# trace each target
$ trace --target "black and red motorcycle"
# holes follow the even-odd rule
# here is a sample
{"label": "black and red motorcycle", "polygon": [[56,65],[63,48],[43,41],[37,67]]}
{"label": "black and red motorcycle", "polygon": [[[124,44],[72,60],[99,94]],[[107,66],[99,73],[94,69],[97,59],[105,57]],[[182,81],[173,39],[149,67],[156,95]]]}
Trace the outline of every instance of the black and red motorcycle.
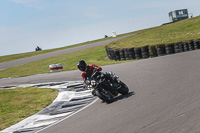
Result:
{"label": "black and red motorcycle", "polygon": [[126,84],[124,84],[120,79],[119,81],[119,77],[115,75],[115,74],[111,72],[107,72],[103,73],[103,72],[96,71],[90,76],[92,77],[88,77],[85,82],[86,84],[86,88],[91,90],[92,89],[93,89],[92,94],[93,92],[93,95],[97,96],[103,101],[109,103],[113,102],[115,97],[117,97],[119,93],[123,95],[125,95],[129,93],[129,90]]}

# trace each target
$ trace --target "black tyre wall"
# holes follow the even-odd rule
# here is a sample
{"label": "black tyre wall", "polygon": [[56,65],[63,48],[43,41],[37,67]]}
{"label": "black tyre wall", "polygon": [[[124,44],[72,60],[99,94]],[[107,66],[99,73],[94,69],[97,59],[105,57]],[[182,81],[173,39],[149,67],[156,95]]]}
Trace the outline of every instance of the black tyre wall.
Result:
{"label": "black tyre wall", "polygon": [[129,56],[128,48],[125,48],[124,51],[125,59],[128,60],[130,59]]}
{"label": "black tyre wall", "polygon": [[195,50],[200,49],[200,40],[195,40],[194,42],[194,46]]}
{"label": "black tyre wall", "polygon": [[150,57],[157,57],[158,56],[157,53],[156,46],[149,46],[149,53]]}
{"label": "black tyre wall", "polygon": [[190,51],[194,50],[194,42],[195,41],[191,40],[188,42],[188,46]]}
{"label": "black tyre wall", "polygon": [[195,49],[194,46],[194,41],[192,40],[191,39],[188,43],[189,50],[191,51]]}
{"label": "black tyre wall", "polygon": [[117,60],[114,52],[114,49],[111,49],[111,55],[112,59],[116,61]]}
{"label": "black tyre wall", "polygon": [[135,59],[135,55],[134,48],[127,48],[130,60],[131,59]]}
{"label": "black tyre wall", "polygon": [[149,51],[148,47],[150,46],[143,46],[142,48],[141,46],[142,58],[149,58]]}
{"label": "black tyre wall", "polygon": [[179,43],[180,52],[185,52],[183,43]]}
{"label": "black tyre wall", "polygon": [[136,59],[141,59],[142,58],[141,49],[142,48],[134,48],[135,55]]}
{"label": "black tyre wall", "polygon": [[125,58],[124,49],[122,49],[124,48],[120,49],[120,60],[125,60]]}
{"label": "black tyre wall", "polygon": [[105,47],[107,55],[110,60],[117,60],[115,61],[124,60],[136,59],[147,58],[152,57],[163,56],[167,54],[171,54],[176,53],[183,52],[200,49],[200,40],[189,40],[191,41],[173,43],[169,44],[164,44],[148,46],[144,46],[135,48],[134,47],[130,48],[112,49],[106,46]]}
{"label": "black tyre wall", "polygon": [[184,42],[183,45],[184,47],[184,51],[186,51],[184,52],[189,51],[189,49],[188,42]]}
{"label": "black tyre wall", "polygon": [[174,44],[172,43],[170,44],[165,45],[166,54],[174,54],[175,52],[174,48]]}
{"label": "black tyre wall", "polygon": [[113,60],[113,57],[111,49],[107,48],[108,53],[107,51],[108,54],[108,58],[111,60]]}
{"label": "black tyre wall", "polygon": [[177,43],[174,43],[174,49],[175,53],[180,53],[180,48],[179,43],[181,42]]}
{"label": "black tyre wall", "polygon": [[120,60],[120,53],[119,49],[115,49],[114,52],[117,62],[118,61]]}
{"label": "black tyre wall", "polygon": [[157,52],[158,56],[164,56],[166,53],[165,49],[165,45],[163,44],[155,46],[157,47]]}

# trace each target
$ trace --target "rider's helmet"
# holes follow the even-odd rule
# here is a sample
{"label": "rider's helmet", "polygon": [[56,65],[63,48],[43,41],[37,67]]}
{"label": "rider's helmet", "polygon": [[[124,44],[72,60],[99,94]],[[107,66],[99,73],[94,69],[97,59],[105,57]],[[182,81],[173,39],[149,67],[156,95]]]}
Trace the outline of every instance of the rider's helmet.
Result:
{"label": "rider's helmet", "polygon": [[86,62],[84,60],[80,60],[79,62],[78,60],[77,66],[80,71],[85,71],[87,66]]}

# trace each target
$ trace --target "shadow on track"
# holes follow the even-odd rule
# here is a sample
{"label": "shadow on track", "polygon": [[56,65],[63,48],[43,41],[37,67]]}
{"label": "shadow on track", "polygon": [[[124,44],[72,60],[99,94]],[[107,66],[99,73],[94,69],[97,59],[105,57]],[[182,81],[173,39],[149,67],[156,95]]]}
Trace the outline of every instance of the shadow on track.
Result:
{"label": "shadow on track", "polygon": [[121,100],[131,97],[133,95],[135,95],[135,93],[133,92],[129,92],[128,94],[124,95],[120,95],[114,98],[115,99],[114,102],[119,101],[117,100]]}
{"label": "shadow on track", "polygon": [[[110,103],[106,103],[109,104],[119,101],[120,100],[121,100],[131,97],[133,95],[135,95],[135,92],[129,92],[128,94],[124,95],[120,95],[114,98],[114,101]],[[103,101],[103,103],[104,103],[104,102]]]}

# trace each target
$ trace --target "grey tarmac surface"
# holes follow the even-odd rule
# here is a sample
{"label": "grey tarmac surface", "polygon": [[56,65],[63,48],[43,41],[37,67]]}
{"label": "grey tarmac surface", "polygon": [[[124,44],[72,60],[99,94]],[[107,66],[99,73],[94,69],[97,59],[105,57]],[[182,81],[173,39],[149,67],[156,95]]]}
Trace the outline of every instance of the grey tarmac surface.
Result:
{"label": "grey tarmac surface", "polygon": [[0,70],[9,68],[20,65],[27,63],[33,62],[35,61],[44,59],[60,55],[72,52],[81,50],[86,49],[93,47],[94,47],[110,43],[110,42],[122,39],[127,37],[134,36],[132,35],[126,35],[128,36],[119,37],[103,41],[89,44],[88,45],[80,46],[72,48],[62,50],[53,52],[40,55],[29,57],[21,59],[11,61],[2,63],[0,63]]}
{"label": "grey tarmac surface", "polygon": [[[102,71],[112,71],[118,75],[122,81],[124,81],[128,86],[131,92],[135,92],[135,94],[130,93],[129,95],[123,96],[119,96],[116,101],[110,104],[103,103],[99,100],[92,105],[73,116],[59,123],[40,132],[41,133],[109,133],[200,133],[200,56],[200,50],[193,51],[159,57],[124,63],[113,65],[104,66]],[[74,71],[37,75],[25,77],[9,79],[0,79],[0,86],[28,83],[64,81],[81,80],[80,73],[78,70]]]}

